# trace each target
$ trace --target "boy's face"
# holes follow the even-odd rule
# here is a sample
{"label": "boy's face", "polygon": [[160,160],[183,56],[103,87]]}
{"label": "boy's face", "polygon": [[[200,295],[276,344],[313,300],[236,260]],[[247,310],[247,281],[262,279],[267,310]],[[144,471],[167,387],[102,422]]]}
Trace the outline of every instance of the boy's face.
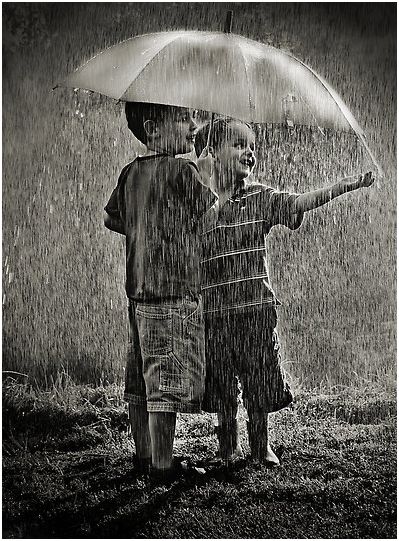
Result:
{"label": "boy's face", "polygon": [[256,163],[255,152],[255,135],[251,129],[240,121],[229,123],[229,128],[227,136],[218,149],[215,149],[214,153],[220,170],[221,176],[228,182],[234,185],[242,181],[251,174]]}
{"label": "boy's face", "polygon": [[179,107],[171,107],[170,112],[166,117],[156,124],[156,129],[154,141],[160,149],[171,155],[184,154],[191,152],[194,148],[195,135],[198,130],[198,126],[195,121],[196,111],[187,108]]}

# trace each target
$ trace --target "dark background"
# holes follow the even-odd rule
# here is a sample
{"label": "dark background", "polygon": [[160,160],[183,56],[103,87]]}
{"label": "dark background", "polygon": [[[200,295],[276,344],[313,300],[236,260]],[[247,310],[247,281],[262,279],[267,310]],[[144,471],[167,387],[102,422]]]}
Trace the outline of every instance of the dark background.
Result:
{"label": "dark background", "polygon": [[[123,376],[123,356],[127,337],[123,239],[103,228],[102,210],[123,166],[134,157],[139,147],[127,129],[122,105],[102,96],[65,89],[50,90],[67,74],[103,48],[134,35],[169,29],[222,30],[227,9],[234,9],[233,32],[287,49],[314,68],[336,89],[358,119],[386,174],[376,187],[344,196],[325,208],[309,213],[298,232],[275,229],[270,239],[270,271],[274,288],[282,304],[279,327],[288,369],[297,383],[309,387],[341,384],[362,387],[370,383],[393,381],[395,364],[396,93],[396,3],[225,3],[183,3],[23,4],[3,3],[3,369],[21,371],[41,384],[47,384],[63,368],[78,382],[119,381]],[[281,189],[307,190],[333,182],[345,171],[351,174],[354,163],[367,168],[360,151],[356,158],[345,137],[306,145],[280,133],[280,142],[267,153],[264,146],[259,154],[268,161],[260,164],[267,183]]]}

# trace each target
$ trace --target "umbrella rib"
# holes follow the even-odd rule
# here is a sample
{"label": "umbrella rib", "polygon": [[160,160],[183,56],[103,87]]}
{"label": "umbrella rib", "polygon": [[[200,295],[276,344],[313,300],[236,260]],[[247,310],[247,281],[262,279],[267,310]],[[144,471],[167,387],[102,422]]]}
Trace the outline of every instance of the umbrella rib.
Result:
{"label": "umbrella rib", "polygon": [[[244,69],[247,86],[248,96],[249,107],[252,119],[252,110],[256,109],[254,103],[253,105],[253,100],[251,95],[250,86],[249,80],[248,69],[247,70],[248,64],[247,59],[244,52],[243,51],[241,46],[238,42],[238,47],[240,51],[242,56],[242,60],[244,65]],[[230,40],[230,36],[229,34],[229,38]]]}
{"label": "umbrella rib", "polygon": [[323,136],[325,136],[325,134],[322,128],[320,127],[316,117],[311,108],[307,102],[303,97],[299,91],[295,84],[295,86],[294,87],[297,92],[298,95],[300,100],[304,103],[305,106],[308,110],[310,114],[313,118],[315,122],[318,129]]}
{"label": "umbrella rib", "polygon": [[[116,44],[112,45],[111,45],[100,51],[98,53],[91,57],[89,59],[76,69],[75,69],[73,73],[78,73],[84,70],[85,67],[94,60],[108,51],[114,48]],[[122,45],[137,38],[140,38],[145,37],[151,35],[151,33],[148,33],[137,36],[134,36],[121,41],[116,45]],[[163,33],[167,33],[168,32],[163,32]],[[161,33],[158,34],[162,34],[162,32]]]}
{"label": "umbrella rib", "polygon": [[[289,55],[304,67],[319,81],[329,94],[334,101],[361,142],[378,172],[382,177],[383,173],[381,166],[378,163],[373,153],[369,147],[365,138],[364,132],[345,104],[332,88],[331,88],[329,84],[310,67],[299,59],[289,53]],[[345,109],[348,109],[347,113]]]}
{"label": "umbrella rib", "polygon": [[[178,39],[181,38],[181,34],[178,34],[166,43],[159,49],[156,52],[147,63],[140,71],[135,78],[135,80],[139,77],[155,58],[160,55],[161,52],[172,43]],[[125,90],[124,90],[119,98],[120,100],[124,96],[134,82],[133,80],[132,83],[131,81]]]}
{"label": "umbrella rib", "polygon": [[[176,35],[159,49],[157,51],[153,56],[141,70],[137,75],[135,79],[145,71],[145,70],[156,57],[160,55],[162,51],[172,43],[186,35],[190,33],[190,31],[183,31],[179,32],[176,32]],[[120,100],[125,95],[134,81],[127,86],[127,87],[124,91],[119,98]],[[211,35],[211,33],[207,32],[198,32],[204,35]],[[169,32],[165,32],[163,33],[167,33]],[[133,39],[135,38],[131,38],[129,39]],[[151,34],[146,34],[149,35]]]}

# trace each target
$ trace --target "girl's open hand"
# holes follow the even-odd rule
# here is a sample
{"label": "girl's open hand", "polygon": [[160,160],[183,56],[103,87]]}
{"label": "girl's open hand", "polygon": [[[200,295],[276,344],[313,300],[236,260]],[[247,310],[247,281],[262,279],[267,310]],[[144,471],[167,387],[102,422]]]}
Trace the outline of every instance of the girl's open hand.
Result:
{"label": "girl's open hand", "polygon": [[365,187],[369,187],[374,183],[375,179],[375,178],[372,172],[370,171],[365,174],[360,176],[359,183],[359,188]]}
{"label": "girl's open hand", "polygon": [[375,179],[374,174],[370,171],[364,174],[351,176],[345,178],[340,181],[345,191],[349,191],[361,188],[370,187],[374,183]]}

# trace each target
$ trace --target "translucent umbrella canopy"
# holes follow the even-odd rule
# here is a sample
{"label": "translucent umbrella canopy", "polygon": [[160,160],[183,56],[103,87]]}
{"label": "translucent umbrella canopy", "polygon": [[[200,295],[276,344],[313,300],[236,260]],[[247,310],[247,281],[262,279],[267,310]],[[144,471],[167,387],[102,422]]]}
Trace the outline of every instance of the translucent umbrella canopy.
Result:
{"label": "translucent umbrella canopy", "polygon": [[60,85],[94,91],[122,101],[152,102],[199,109],[233,117],[247,122],[262,123],[266,122],[275,123],[291,122],[296,125],[316,126],[341,130],[354,130],[364,145],[375,165],[379,167],[366,142],[359,124],[335,91],[313,70],[304,63],[287,52],[231,33],[194,31],[172,31],[137,36],[106,49],[67,77]]}

